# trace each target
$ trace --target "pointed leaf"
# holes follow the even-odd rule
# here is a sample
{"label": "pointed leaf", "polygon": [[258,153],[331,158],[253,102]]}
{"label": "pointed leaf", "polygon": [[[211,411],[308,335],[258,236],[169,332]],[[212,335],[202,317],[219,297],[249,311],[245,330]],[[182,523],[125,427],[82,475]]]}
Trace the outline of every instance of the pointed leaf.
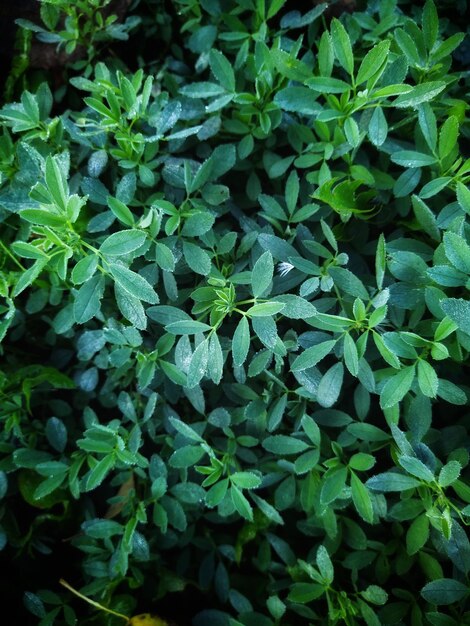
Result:
{"label": "pointed leaf", "polygon": [[274,264],[272,256],[270,252],[266,250],[258,259],[253,267],[251,280],[253,296],[256,298],[266,293],[272,281],[274,270]]}
{"label": "pointed leaf", "polygon": [[157,304],[159,300],[157,295],[152,287],[145,278],[121,264],[115,263],[109,263],[109,268],[114,279],[121,288],[132,296],[151,304]]}
{"label": "pointed leaf", "polygon": [[383,387],[380,397],[380,405],[382,409],[390,408],[402,400],[411,387],[413,381],[415,376],[415,366],[413,365],[404,368],[390,378]]}

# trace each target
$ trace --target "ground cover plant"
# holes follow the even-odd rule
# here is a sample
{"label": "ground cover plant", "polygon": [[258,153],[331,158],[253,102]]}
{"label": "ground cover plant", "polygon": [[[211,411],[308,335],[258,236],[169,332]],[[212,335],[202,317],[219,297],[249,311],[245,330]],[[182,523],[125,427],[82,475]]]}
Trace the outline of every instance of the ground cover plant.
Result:
{"label": "ground cover plant", "polygon": [[[0,419],[0,545],[6,577],[1,589],[23,625],[123,624],[127,616],[150,612],[181,626],[413,625],[454,626],[469,624],[470,518],[468,375],[470,344],[470,140],[465,2],[380,2],[301,5],[284,0],[150,0],[116,4],[102,0],[42,0],[37,20],[21,19],[0,117]],[[31,68],[31,47],[38,38],[49,51],[48,69]],[[83,594],[121,616],[91,608],[58,583],[64,578]],[[146,619],[128,623],[161,626]]]}

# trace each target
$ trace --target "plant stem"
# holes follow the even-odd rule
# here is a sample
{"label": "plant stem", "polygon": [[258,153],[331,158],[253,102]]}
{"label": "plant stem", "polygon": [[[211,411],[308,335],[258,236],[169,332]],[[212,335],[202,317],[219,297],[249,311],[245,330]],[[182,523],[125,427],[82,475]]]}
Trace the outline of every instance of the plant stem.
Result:
{"label": "plant stem", "polygon": [[76,590],[68,583],[63,579],[59,579],[60,584],[70,591],[75,595],[91,605],[95,607],[108,613],[126,620],[126,623],[129,623],[130,619],[129,617],[123,614],[114,611],[110,609],[105,607],[98,603],[88,598]]}

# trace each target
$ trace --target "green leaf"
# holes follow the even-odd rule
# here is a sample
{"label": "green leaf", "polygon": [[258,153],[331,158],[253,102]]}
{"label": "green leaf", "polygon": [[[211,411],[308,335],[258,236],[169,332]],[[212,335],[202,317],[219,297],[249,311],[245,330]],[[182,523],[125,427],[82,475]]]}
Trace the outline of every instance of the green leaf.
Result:
{"label": "green leaf", "polygon": [[421,152],[410,150],[401,150],[393,153],[391,156],[391,160],[395,163],[404,167],[411,168],[419,168],[432,165],[436,162],[436,157]]}
{"label": "green leaf", "polygon": [[338,267],[329,267],[329,275],[333,278],[335,285],[339,287],[343,291],[348,294],[365,300],[369,300],[369,295],[367,290],[361,280],[356,275],[346,268]]}
{"label": "green leaf", "polygon": [[372,477],[366,482],[366,486],[374,491],[385,493],[392,492],[399,492],[420,486],[422,483],[417,479],[407,475],[395,472],[385,472]]}
{"label": "green leaf", "polygon": [[250,346],[250,335],[249,324],[247,319],[244,315],[240,320],[235,330],[232,340],[232,355],[235,366],[239,367],[245,362]]}
{"label": "green leaf", "polygon": [[338,252],[338,246],[336,238],[332,230],[328,224],[323,220],[321,220],[320,223],[322,230],[323,233],[328,242],[335,252]]}
{"label": "green leaf", "polygon": [[417,374],[418,382],[421,392],[426,396],[432,398],[436,398],[439,381],[435,369],[427,362],[423,360],[418,360]]}
{"label": "green leaf", "polygon": [[184,387],[187,385],[187,379],[186,375],[182,372],[173,364],[162,359],[159,359],[158,365],[162,370],[167,378],[177,385],[180,385]]}
{"label": "green leaf", "polygon": [[287,599],[292,602],[298,604],[308,604],[320,597],[325,593],[324,585],[312,583],[297,582],[291,585]]}
{"label": "green leaf", "polygon": [[164,244],[160,242],[155,242],[155,259],[159,267],[165,271],[169,271],[170,272],[174,271],[175,265],[175,260],[172,252],[169,247]]}
{"label": "green leaf", "polygon": [[283,303],[285,305],[281,312],[283,316],[292,319],[306,319],[314,317],[317,313],[317,309],[309,302],[302,297],[291,294],[284,294],[286,295],[276,296],[276,301]]}
{"label": "green leaf", "polygon": [[[460,479],[457,479],[453,486],[454,491],[466,502],[470,502],[470,486],[468,485]],[[465,515],[470,515],[470,505],[465,507]]]}
{"label": "green leaf", "polygon": [[415,365],[404,367],[404,368],[387,380],[380,395],[380,405],[382,409],[390,408],[402,400],[410,389],[415,376]]}
{"label": "green leaf", "polygon": [[320,545],[317,551],[316,558],[316,563],[318,567],[320,574],[323,578],[326,584],[330,585],[333,581],[334,577],[334,569],[329,555],[326,549],[323,545]]}
{"label": "green leaf", "polygon": [[138,330],[145,330],[147,326],[147,317],[143,306],[140,300],[122,289],[116,282],[115,287],[116,303],[123,316],[135,326]]}
{"label": "green leaf", "polygon": [[272,256],[270,252],[266,250],[258,259],[253,267],[251,279],[252,288],[252,292],[255,298],[262,296],[264,294],[269,295],[268,289],[272,283],[272,281],[274,270],[274,264]]}
{"label": "green leaf", "polygon": [[274,96],[274,103],[280,107],[283,111],[295,112],[304,115],[312,115],[318,113],[321,109],[321,104],[317,101],[318,97],[318,94],[314,93],[308,88],[295,86],[297,87],[287,87],[276,92]]}
{"label": "green leaf", "polygon": [[285,193],[285,199],[288,211],[290,215],[294,212],[299,198],[300,186],[300,181],[297,173],[294,169],[289,175],[286,182]]}
{"label": "green leaf", "polygon": [[469,591],[468,586],[456,580],[447,578],[440,578],[442,579],[432,581],[425,585],[421,591],[422,597],[429,603],[437,605],[450,605],[463,599],[468,595]]}
{"label": "green leaf", "polygon": [[388,435],[384,431],[377,427],[367,423],[355,422],[357,423],[349,424],[347,429],[353,436],[359,439],[372,442],[373,441],[382,442],[388,440]]}
{"label": "green leaf", "polygon": [[96,539],[105,539],[114,536],[123,534],[123,525],[113,520],[103,519],[96,519],[94,520],[86,521],[82,523],[81,528],[87,536]]}
{"label": "green leaf", "polygon": [[399,463],[408,473],[429,483],[433,483],[435,479],[433,472],[421,461],[417,458],[412,456],[406,455],[401,455],[398,460]]}
{"label": "green leaf", "polygon": [[98,256],[94,254],[90,254],[79,261],[77,263],[74,267],[71,274],[72,281],[76,284],[81,284],[91,279],[91,277],[95,274],[98,264]]}
{"label": "green leaf", "polygon": [[384,63],[387,58],[390,45],[390,41],[386,40],[377,44],[367,53],[362,61],[356,76],[356,84],[359,85],[367,81],[371,77],[378,72],[378,71]]}
{"label": "green leaf", "polygon": [[320,496],[321,503],[326,505],[331,503],[339,497],[340,497],[345,486],[348,473],[347,467],[340,466],[340,467],[328,471],[323,478]]}
{"label": "green leaf", "polygon": [[284,5],[286,2],[286,0],[272,0],[269,5],[269,9],[266,16],[268,20],[275,16],[280,10]]}
{"label": "green leaf", "polygon": [[386,591],[380,587],[376,585],[369,585],[365,591],[361,592],[362,597],[366,599],[369,602],[378,605],[385,605],[388,599],[388,595]]}
{"label": "green leaf", "polygon": [[146,234],[142,231],[133,229],[131,230],[124,230],[114,233],[107,237],[101,245],[100,248],[101,253],[110,256],[119,256],[127,254],[136,250],[142,246],[146,239]]}
{"label": "green leaf", "polygon": [[46,157],[45,172],[45,178],[47,187],[56,205],[63,211],[65,211],[68,197],[68,188],[66,178],[56,159],[50,156]]}
{"label": "green leaf", "polygon": [[249,502],[241,490],[237,486],[231,485],[230,492],[232,501],[235,508],[242,517],[250,522],[253,521],[253,510]]}
{"label": "green leaf", "polygon": [[373,523],[373,508],[371,498],[367,488],[357,476],[354,472],[351,472],[351,493],[353,502],[356,509],[360,516],[367,522],[371,524]]}
{"label": "green leaf", "polygon": [[180,433],[188,439],[201,443],[204,441],[203,439],[192,427],[181,420],[170,416],[169,420],[173,427]]}
{"label": "green leaf", "polygon": [[65,215],[60,215],[44,209],[24,209],[19,211],[20,217],[25,220],[35,225],[48,226],[52,228],[59,228],[64,227],[66,223],[66,219]]}
{"label": "green leaf", "polygon": [[112,212],[117,218],[120,221],[125,225],[130,227],[134,226],[134,218],[132,213],[128,207],[122,202],[116,198],[109,196],[107,198],[107,203]]}
{"label": "green leaf", "polygon": [[430,57],[434,63],[445,58],[450,56],[453,51],[458,47],[465,37],[465,33],[459,32],[461,33],[455,33],[436,46],[434,48],[430,55]]}
{"label": "green leaf", "polygon": [[209,61],[211,69],[214,75],[219,82],[228,92],[235,92],[235,77],[232,65],[224,55],[223,53],[215,49],[211,49],[209,56]]}
{"label": "green leaf", "polygon": [[175,450],[170,457],[168,462],[170,466],[178,469],[182,469],[192,467],[199,461],[205,453],[201,447],[197,446],[187,445]]}
{"label": "green leaf", "polygon": [[157,295],[145,278],[121,264],[115,263],[113,262],[108,264],[109,269],[116,283],[126,292],[140,300],[142,300],[151,304],[157,304],[159,300]]}
{"label": "green leaf", "polygon": [[346,366],[349,371],[354,377],[358,375],[359,362],[357,346],[353,339],[349,333],[347,333],[344,338],[344,361]]}
{"label": "green leaf", "polygon": [[440,342],[451,334],[457,329],[457,325],[449,318],[445,316],[439,323],[434,333],[434,341]]}
{"label": "green leaf", "polygon": [[294,465],[294,470],[296,474],[300,475],[309,473],[313,469],[318,466],[320,454],[319,450],[309,450],[296,458]]}
{"label": "green leaf", "polygon": [[343,69],[345,69],[348,74],[352,76],[354,69],[354,61],[350,39],[348,34],[341,22],[337,19],[333,18],[330,29],[335,55]]}
{"label": "green leaf", "polygon": [[439,136],[438,151],[440,161],[441,160],[448,156],[454,149],[457,145],[459,130],[459,124],[456,116],[452,115],[446,119],[441,129]]}
{"label": "green leaf", "polygon": [[464,390],[450,381],[443,379],[439,380],[438,396],[449,402],[453,404],[460,405],[465,405],[467,402],[467,396]]}
{"label": "green leaf", "polygon": [[428,274],[432,279],[434,281],[440,285],[457,287],[465,284],[467,280],[466,275],[453,267],[447,265],[436,265],[428,270]]}
{"label": "green leaf", "polygon": [[242,489],[254,489],[260,486],[262,481],[260,477],[255,474],[251,472],[245,471],[238,471],[240,472],[235,472],[230,475],[230,480],[233,484]]}
{"label": "green leaf", "polygon": [[441,238],[440,232],[435,215],[433,213],[420,197],[413,195],[412,198],[412,203],[415,215],[418,222],[425,232],[433,239],[439,242]]}
{"label": "green leaf", "polygon": [[[203,211],[205,212],[197,212],[189,216],[186,220],[182,232],[183,235],[191,236],[195,236],[203,234],[209,230],[215,220],[210,213]],[[212,179],[212,173],[214,161],[212,156],[201,164],[190,184],[188,190],[188,192],[194,193]]]}
{"label": "green leaf", "polygon": [[381,233],[378,240],[375,261],[375,265],[376,281],[378,289],[382,289],[384,276],[386,267],[386,246],[385,239],[383,233]]}
{"label": "green leaf", "polygon": [[387,137],[388,133],[388,125],[385,116],[381,107],[376,107],[370,119],[368,126],[368,136],[373,145],[377,147],[381,146],[385,141]]}
{"label": "green leaf", "polygon": [[15,254],[24,258],[35,259],[44,259],[49,258],[48,255],[39,248],[29,243],[21,241],[16,241],[11,244],[11,248]]}
{"label": "green leaf", "polygon": [[272,316],[280,312],[284,309],[285,305],[283,302],[273,301],[270,301],[262,303],[253,305],[246,312],[246,316],[257,317],[261,317]]}
{"label": "green leaf", "polygon": [[342,362],[334,364],[331,368],[330,367],[321,379],[316,392],[316,401],[323,407],[331,407],[337,400],[341,391],[344,373],[344,367]]}
{"label": "green leaf", "polygon": [[434,2],[431,0],[427,0],[424,6],[422,14],[422,27],[425,43],[428,50],[432,50],[437,40],[439,32],[439,21],[438,16]]}
{"label": "green leaf", "polygon": [[270,596],[266,601],[266,605],[270,613],[275,620],[279,622],[285,613],[287,608],[284,602],[277,596]]}
{"label": "green leaf", "polygon": [[270,504],[265,500],[254,493],[250,493],[251,498],[266,517],[269,520],[275,524],[283,525],[284,521],[278,511]]}
{"label": "green leaf", "polygon": [[19,277],[12,292],[13,299],[19,295],[36,280],[48,262],[48,258],[43,258],[35,261],[33,265],[23,272]]}
{"label": "green leaf", "polygon": [[431,151],[435,151],[437,144],[437,128],[436,117],[430,103],[424,103],[419,107],[418,114],[418,119],[420,128],[423,134],[423,136]]}
{"label": "green leaf", "polygon": [[470,191],[462,182],[457,182],[457,199],[461,207],[466,213],[470,215]]}
{"label": "green leaf", "polygon": [[438,481],[439,485],[444,488],[449,486],[453,484],[459,477],[461,472],[462,467],[460,463],[455,460],[451,460],[445,465],[441,469],[439,474]]}
{"label": "green leaf", "polygon": [[40,597],[33,593],[29,592],[25,592],[23,598],[24,604],[28,611],[35,616],[39,618],[46,618],[46,611],[43,602]]}
{"label": "green leaf", "polygon": [[213,508],[219,505],[224,498],[227,492],[229,485],[229,479],[226,478],[212,486],[206,494],[205,502],[208,507]]}
{"label": "green leaf", "polygon": [[322,34],[318,46],[318,54],[317,58],[320,72],[321,76],[328,77],[326,76],[331,76],[334,60],[334,52],[330,33],[326,29]]}
{"label": "green leaf", "polygon": [[375,344],[380,354],[385,361],[395,369],[400,369],[401,366],[398,358],[386,345],[382,338],[378,333],[373,333],[373,339]]}
{"label": "green leaf", "polygon": [[205,339],[197,346],[191,358],[189,365],[187,376],[187,384],[188,388],[192,388],[198,385],[206,373],[208,364],[208,340]]}
{"label": "green leaf", "polygon": [[272,218],[284,221],[288,219],[285,211],[275,199],[271,197],[261,193],[258,197],[258,201],[262,207],[265,213]]}
{"label": "green leaf", "polygon": [[81,324],[85,323],[94,317],[99,313],[101,305],[101,298],[103,297],[105,285],[105,280],[103,275],[100,274],[93,277],[88,281],[84,283],[76,293],[74,302],[73,311],[74,318],[76,323]]}
{"label": "green leaf", "polygon": [[420,84],[412,88],[412,90],[407,93],[401,95],[394,101],[393,105],[398,108],[415,108],[419,105],[425,102],[431,101],[445,89],[446,83],[442,81],[432,81]]}
{"label": "green leaf", "polygon": [[279,339],[277,333],[277,325],[272,317],[264,316],[266,317],[256,317],[251,320],[252,328],[265,347],[269,348],[271,350],[275,350],[277,343],[278,345]]}
{"label": "green leaf", "polygon": [[349,144],[354,147],[358,147],[362,140],[363,136],[360,132],[357,122],[355,121],[353,117],[348,117],[344,123],[344,130],[346,138]]}
{"label": "green leaf", "polygon": [[308,79],[305,83],[309,88],[320,93],[328,93],[332,94],[343,93],[352,89],[352,86],[344,81],[336,78],[328,77],[321,77],[315,77]]}
{"label": "green leaf", "polygon": [[180,320],[173,322],[171,322],[165,326],[165,330],[170,333],[176,335],[191,335],[203,332],[210,331],[212,327],[207,324],[194,320]]}
{"label": "green leaf", "polygon": [[271,57],[279,73],[294,81],[302,82],[311,77],[312,73],[311,69],[303,62],[295,58],[286,52],[278,48],[273,48],[271,51]]}
{"label": "green leaf", "polygon": [[88,475],[86,480],[85,487],[85,491],[91,491],[97,488],[105,479],[114,466],[115,464],[115,459],[114,454],[109,454],[100,460],[93,468]]}
{"label": "green leaf", "polygon": [[409,555],[413,555],[419,552],[425,545],[429,537],[429,518],[424,514],[422,514],[413,521],[407,532],[406,539],[407,552]]}
{"label": "green leaf", "polygon": [[283,239],[267,233],[261,233],[258,237],[258,242],[265,250],[269,250],[273,256],[275,258],[280,261],[287,261],[290,256],[298,256],[297,250]]}
{"label": "green leaf", "polygon": [[374,90],[371,95],[374,99],[387,97],[404,94],[408,93],[412,91],[413,87],[407,84],[393,84]]}
{"label": "green leaf", "polygon": [[[180,139],[184,139],[188,137],[196,134],[200,132],[202,128],[202,125],[198,125],[193,127],[188,128],[178,131],[166,136],[165,138],[167,141]],[[201,98],[209,97],[203,87],[194,89],[192,91],[193,95],[188,95],[192,92],[189,88],[186,94],[188,97]],[[217,88],[222,89],[216,85],[214,86]],[[225,96],[230,99],[230,96]]]}
{"label": "green leaf", "polygon": [[303,429],[312,443],[312,444],[316,446],[320,446],[321,439],[321,435],[320,430],[318,426],[314,420],[308,415],[304,415],[302,418],[301,423]]}
{"label": "green leaf", "polygon": [[[213,215],[206,211],[202,211],[198,212],[195,212],[186,219],[181,232],[183,236],[200,236],[211,230],[215,220]],[[207,159],[201,166],[195,176],[191,187],[192,193],[206,183],[207,180],[211,178],[212,165],[213,163],[212,159]]]}
{"label": "green leaf", "polygon": [[[46,436],[48,441],[53,448],[59,452],[63,453],[67,442],[67,430],[62,420],[56,417],[52,417],[47,420],[45,431]],[[2,490],[0,485],[0,500]]]}
{"label": "green leaf", "polygon": [[262,444],[264,449],[274,454],[281,456],[285,455],[298,454],[308,449],[310,445],[303,441],[286,435],[274,435],[266,438]]}
{"label": "green leaf", "polygon": [[349,467],[355,470],[362,471],[366,471],[370,469],[374,466],[375,462],[375,458],[371,455],[366,453],[358,452],[351,457],[349,461]]}
{"label": "green leaf", "polygon": [[405,54],[410,65],[420,67],[421,65],[421,60],[419,52],[416,44],[414,40],[405,30],[399,28],[395,30],[394,35],[397,44],[399,48]]}
{"label": "green leaf", "polygon": [[443,239],[444,247],[446,255],[449,260],[455,268],[467,274],[470,274],[470,247],[462,237],[452,232],[445,232]]}
{"label": "green leaf", "polygon": [[55,491],[61,486],[65,479],[66,475],[62,473],[57,475],[51,476],[44,481],[40,483],[34,492],[33,496],[34,500],[41,500]]}
{"label": "green leaf", "polygon": [[322,342],[303,351],[294,361],[291,366],[292,372],[301,371],[313,367],[321,361],[324,357],[328,355],[336,344],[336,340],[327,340],[329,341]]}
{"label": "green leaf", "polygon": [[197,274],[205,275],[209,274],[211,267],[211,261],[207,252],[198,246],[187,241],[183,241],[183,252],[187,265]]}
{"label": "green leaf", "polygon": [[463,299],[449,298],[440,302],[440,305],[445,314],[453,321],[455,322],[461,331],[470,335],[470,302]]}
{"label": "green leaf", "polygon": [[222,349],[217,334],[214,333],[210,336],[208,348],[208,374],[212,381],[217,385],[220,383],[223,375],[223,367],[224,361]]}
{"label": "green leaf", "polygon": [[[205,99],[224,94],[225,90],[221,85],[208,81],[199,82],[188,84],[180,88],[180,93],[189,98],[200,99]],[[185,131],[181,131],[169,136],[168,138],[181,138],[185,136],[179,133]]]}

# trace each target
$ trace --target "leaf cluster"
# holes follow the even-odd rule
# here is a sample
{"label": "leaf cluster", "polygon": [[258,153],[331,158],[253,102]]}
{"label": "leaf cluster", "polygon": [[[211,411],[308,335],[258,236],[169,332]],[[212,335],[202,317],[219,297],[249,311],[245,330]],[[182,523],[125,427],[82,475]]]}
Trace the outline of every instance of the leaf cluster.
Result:
{"label": "leaf cluster", "polygon": [[[3,360],[0,373],[0,548],[43,559],[67,538],[77,558],[55,577],[80,578],[86,594],[121,614],[157,610],[174,593],[203,596],[205,609],[182,617],[196,626],[413,624],[445,626],[469,623],[470,545],[466,530],[470,516],[468,383],[466,378],[470,349],[470,175],[467,73],[456,70],[451,57],[465,38],[449,20],[441,20],[432,0],[417,8],[404,3],[370,1],[363,10],[330,19],[326,2],[303,14],[282,0],[176,1],[177,17],[161,2],[137,3],[124,25],[100,16],[106,2],[43,0],[41,38],[70,51],[86,45],[87,59],[70,65],[66,97],[43,81],[0,109],[0,337]],[[41,626],[72,626],[77,618],[68,594],[32,582],[24,602]],[[167,46],[160,58],[142,58],[135,72],[107,59],[97,41],[155,36],[155,27]],[[16,518],[21,507],[40,512],[26,533]]]}

